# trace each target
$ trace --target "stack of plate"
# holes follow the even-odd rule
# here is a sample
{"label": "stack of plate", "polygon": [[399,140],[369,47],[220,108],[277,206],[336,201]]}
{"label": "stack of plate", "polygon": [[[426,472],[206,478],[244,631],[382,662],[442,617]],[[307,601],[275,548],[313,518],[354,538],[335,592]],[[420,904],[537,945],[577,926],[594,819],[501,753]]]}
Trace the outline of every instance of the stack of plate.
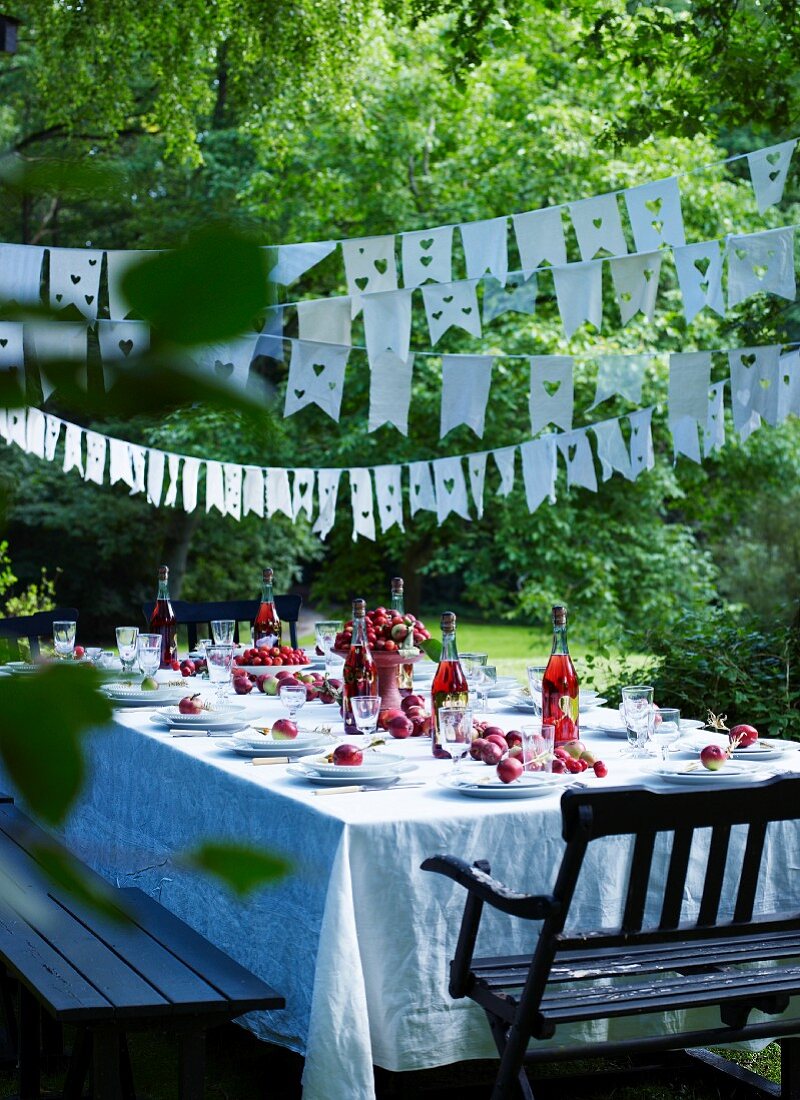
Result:
{"label": "stack of plate", "polygon": [[441,777],[439,784],[446,789],[468,797],[491,799],[520,799],[544,796],[562,791],[573,780],[570,775],[553,774],[541,772],[523,774],[519,779],[509,783],[503,783],[493,770],[485,778],[472,774],[452,774]]}
{"label": "stack of plate", "polygon": [[762,781],[775,774],[773,770],[734,760],[729,760],[716,771],[711,771],[696,762],[690,763],[658,763],[648,772],[649,776],[669,785],[686,787],[703,785],[710,786],[739,785]]}
{"label": "stack of plate", "polygon": [[218,746],[245,756],[287,756],[291,757],[302,756],[322,747],[327,742],[324,733],[311,729],[300,728],[297,738],[278,740],[257,732],[251,727],[247,727],[235,733],[232,737],[223,739],[217,741]]}
{"label": "stack of plate", "polygon": [[[522,690],[510,696],[510,709],[516,712],[532,714],[536,713],[530,694]],[[603,706],[608,700],[593,691],[579,691],[579,711],[583,713]]]}
{"label": "stack of plate", "polygon": [[184,687],[170,687],[162,685],[155,690],[142,690],[138,683],[113,682],[105,684],[102,688],[115,706],[142,707],[165,707],[177,702],[192,691]]}
{"label": "stack of plate", "polygon": [[166,706],[156,715],[151,716],[151,721],[162,728],[190,733],[194,731],[201,732],[228,733],[241,729],[245,724],[245,706],[234,704],[222,704],[208,710],[204,710],[199,714],[182,714],[177,706]]}
{"label": "stack of plate", "polygon": [[338,786],[356,784],[367,786],[371,783],[383,784],[386,780],[415,769],[416,765],[410,764],[402,755],[373,750],[364,750],[362,764],[355,766],[345,766],[329,763],[321,753],[302,757],[297,763],[289,765],[287,770],[292,774],[305,779],[314,784],[326,786]]}
{"label": "stack of plate", "polygon": [[20,661],[9,661],[2,667],[13,674],[28,674],[36,671],[42,666],[31,663]]}
{"label": "stack of plate", "polygon": [[[747,747],[740,747],[733,750],[731,755],[734,761],[749,762],[774,761],[796,752],[800,746],[797,742],[763,738],[759,738],[755,743]],[[674,749],[682,755],[696,756],[707,744],[718,744],[727,750],[728,744],[728,737],[713,733],[696,733],[674,742]],[[682,729],[686,725],[682,719]]]}

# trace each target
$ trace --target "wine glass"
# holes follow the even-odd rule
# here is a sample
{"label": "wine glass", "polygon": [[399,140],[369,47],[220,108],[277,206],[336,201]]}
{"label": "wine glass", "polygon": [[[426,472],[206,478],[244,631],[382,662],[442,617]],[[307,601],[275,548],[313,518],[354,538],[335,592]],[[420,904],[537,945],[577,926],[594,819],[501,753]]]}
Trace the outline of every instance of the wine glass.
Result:
{"label": "wine glass", "polygon": [[123,673],[128,674],[134,672],[137,654],[137,641],[139,633],[139,628],[135,626],[121,626],[116,628],[116,640]]}
{"label": "wine glass", "polygon": [[223,703],[231,678],[235,648],[232,644],[210,645],[206,650],[206,660],[209,679],[215,690],[217,706]]}
{"label": "wine glass", "polygon": [[195,652],[205,656],[206,649],[214,643],[213,639],[209,638],[197,639],[195,648]]}
{"label": "wine glass", "polygon": [[489,691],[497,682],[497,666],[484,665],[480,667],[480,675],[478,681],[478,691],[479,697],[482,701],[481,710],[488,711],[488,705]]}
{"label": "wine glass", "polygon": [[282,685],[279,689],[279,697],[281,702],[289,711],[289,718],[294,721],[297,711],[307,702],[307,693],[305,685],[301,684],[295,684],[293,685]]}
{"label": "wine glass", "polygon": [[458,771],[469,752],[473,738],[473,712],[471,707],[453,706],[455,707],[440,707],[438,714],[438,725],[442,746],[446,748],[454,764],[454,770]]}
{"label": "wine glass", "polygon": [[459,660],[467,680],[470,693],[475,695],[477,701],[479,685],[481,676],[480,669],[485,666],[488,660],[488,654],[484,653],[478,653],[468,652],[459,654]]}
{"label": "wine glass", "polygon": [[315,636],[316,644],[323,652],[325,663],[325,671],[326,677],[330,677],[331,667],[331,652],[333,648],[337,634],[342,631],[343,623],[340,621],[323,621],[315,623]]}
{"label": "wine glass", "polygon": [[215,620],[210,623],[212,632],[214,644],[220,646],[233,644],[235,625],[235,620]]}
{"label": "wine glass", "polygon": [[655,719],[655,707],[653,702],[654,688],[649,685],[630,685],[622,688],[622,701],[620,709],[626,728],[629,747],[628,754],[636,758],[644,758],[650,756],[648,744],[652,736]]}
{"label": "wine glass", "polygon": [[541,717],[542,713],[542,687],[544,674],[546,670],[546,663],[539,663],[526,666],[526,671],[529,689],[535,714]]}
{"label": "wine glass", "polygon": [[76,629],[76,621],[55,621],[53,624],[53,637],[55,651],[60,660],[67,659],[73,655],[75,645]]}
{"label": "wine glass", "polygon": [[667,763],[669,758],[670,747],[680,736],[680,710],[672,708],[656,708],[655,722],[652,737],[656,746],[660,751],[662,761]]}
{"label": "wine glass", "polygon": [[162,639],[160,634],[147,634],[139,633],[137,638],[136,647],[137,662],[142,675],[146,678],[154,677],[160,665],[162,648]]}
{"label": "wine glass", "polygon": [[376,730],[382,702],[381,696],[366,695],[351,697],[350,702],[354,721],[359,731],[363,736],[366,744],[369,743]]}

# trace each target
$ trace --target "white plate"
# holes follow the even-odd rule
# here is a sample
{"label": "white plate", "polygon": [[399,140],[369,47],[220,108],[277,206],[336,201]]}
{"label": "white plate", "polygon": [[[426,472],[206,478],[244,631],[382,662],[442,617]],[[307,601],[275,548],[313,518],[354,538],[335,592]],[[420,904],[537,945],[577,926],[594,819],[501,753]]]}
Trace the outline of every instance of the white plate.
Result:
{"label": "white plate", "polygon": [[[244,740],[235,734],[231,738],[216,739],[216,744],[221,748],[231,750],[240,755],[251,757],[294,756],[313,747],[313,743],[309,740],[304,740],[302,746],[296,747],[293,741],[275,742],[264,738],[264,745],[256,745]],[[321,740],[316,744],[322,744]]]}
{"label": "white plate", "polygon": [[266,751],[278,754],[287,747],[291,747],[295,752],[301,751],[308,753],[327,743],[325,731],[299,728],[298,738],[283,740],[277,739],[254,732],[251,725],[241,730],[236,739],[238,744],[255,748],[262,748]]}
{"label": "white plate", "polygon": [[188,689],[184,687],[160,687],[156,690],[141,690],[137,685],[107,685],[102,688],[112,703],[118,706],[161,707],[173,705],[187,694]]}
{"label": "white plate", "polygon": [[32,673],[38,670],[42,666],[26,662],[18,661],[7,662],[3,667],[7,670],[15,674],[25,674]]}
{"label": "white plate", "polygon": [[359,782],[367,778],[379,778],[401,769],[406,763],[406,758],[400,755],[369,750],[364,750],[364,763],[353,766],[339,765],[325,762],[321,754],[308,755],[298,760],[298,766],[304,767],[307,772],[320,776],[347,776],[352,783],[357,778]]}
{"label": "white plate", "polygon": [[534,775],[528,774],[506,785],[496,778],[492,778],[480,784],[468,778],[457,775],[442,776],[438,782],[444,788],[469,797],[491,799],[521,799],[546,796],[564,789],[569,785],[570,776]]}
{"label": "white plate", "polygon": [[390,778],[394,781],[399,781],[403,772],[413,770],[414,766],[391,773],[378,776],[364,776],[360,774],[355,779],[353,776],[323,775],[307,770],[298,763],[294,763],[287,766],[286,771],[293,776],[304,779],[314,785],[332,787],[353,785],[357,778],[358,785],[369,786],[374,784],[383,787],[384,785],[392,786],[386,782]]}
{"label": "white plate", "polygon": [[161,732],[171,732],[185,734],[196,732],[200,735],[211,734],[215,736],[224,735],[232,735],[244,728],[244,718],[234,718],[214,724],[196,725],[177,725],[164,719],[159,712],[150,716],[150,722],[156,726]]}
{"label": "white plate", "polygon": [[719,785],[742,784],[764,780],[774,773],[768,770],[757,770],[743,763],[728,760],[718,771],[710,771],[702,766],[694,767],[689,764],[676,764],[671,767],[655,766],[648,774],[654,778],[671,785],[687,786],[709,784]]}
{"label": "white plate", "polygon": [[[759,739],[752,747],[734,749],[732,755],[733,760],[753,762],[778,759],[784,756],[788,752],[796,751],[797,743],[768,739]],[[709,733],[708,735],[696,734],[689,738],[685,738],[674,743],[677,751],[696,755],[708,744],[719,744],[722,748],[727,748],[727,738]]]}
{"label": "white plate", "polygon": [[245,709],[242,705],[224,704],[211,710],[202,710],[200,714],[182,714],[177,707],[172,706],[164,709],[160,715],[168,725],[180,728],[209,728],[221,725],[229,725],[235,722],[241,726],[239,716]]}
{"label": "white plate", "polygon": [[694,730],[703,728],[705,724],[703,721],[695,719],[686,719],[682,717],[680,723],[681,728],[685,730]]}

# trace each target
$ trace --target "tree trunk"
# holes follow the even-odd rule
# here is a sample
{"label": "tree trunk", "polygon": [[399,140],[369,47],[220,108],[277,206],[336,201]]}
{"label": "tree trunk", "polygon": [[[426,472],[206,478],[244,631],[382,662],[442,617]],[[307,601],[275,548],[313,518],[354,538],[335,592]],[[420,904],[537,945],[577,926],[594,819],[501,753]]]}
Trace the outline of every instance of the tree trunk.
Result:
{"label": "tree trunk", "polygon": [[429,555],[427,551],[427,539],[414,542],[409,541],[405,543],[403,560],[404,604],[406,610],[414,614],[420,614],[422,599],[422,577],[418,570],[427,562]]}
{"label": "tree trunk", "polygon": [[199,522],[199,514],[195,512],[187,514],[181,510],[176,509],[172,512],[165,536],[162,548],[163,562],[170,568],[170,593],[173,598],[179,599],[186,570],[188,554],[193,536]]}

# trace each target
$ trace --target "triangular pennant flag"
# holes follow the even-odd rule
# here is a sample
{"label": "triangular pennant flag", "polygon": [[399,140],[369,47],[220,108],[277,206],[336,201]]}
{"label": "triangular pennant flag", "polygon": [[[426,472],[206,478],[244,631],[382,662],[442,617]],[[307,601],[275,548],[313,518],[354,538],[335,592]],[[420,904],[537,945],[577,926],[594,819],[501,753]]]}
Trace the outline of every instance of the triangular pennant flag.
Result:
{"label": "triangular pennant flag", "polygon": [[529,315],[535,314],[537,290],[537,275],[532,275],[526,280],[521,273],[514,273],[507,278],[506,287],[490,276],[483,280],[482,320],[484,325],[501,315],[511,311]]}
{"label": "triangular pennant flag", "polygon": [[0,305],[13,301],[20,305],[41,305],[41,271],[45,248],[39,246],[8,244],[0,244]]}
{"label": "triangular pennant flag", "polygon": [[493,362],[493,356],[442,355],[442,378],[440,424],[440,439],[453,429],[466,424],[479,438],[483,437],[486,408],[490,391]]}
{"label": "triangular pennant flag", "polygon": [[313,503],[316,478],[316,471],[308,468],[294,469],[292,501],[293,519],[298,520],[301,511],[305,511],[307,517],[309,521],[313,518]]}
{"label": "triangular pennant flag", "polygon": [[557,435],[557,445],[565,461],[567,476],[567,488],[577,486],[586,488],[593,492],[597,492],[597,482],[593,456],[589,441],[587,429],[581,429]]}
{"label": "triangular pennant flag", "polygon": [[460,328],[479,339],[481,335],[481,325],[476,290],[477,280],[453,282],[449,284],[430,284],[422,287],[423,298],[430,334],[431,343],[434,347],[441,336],[451,327]]}
{"label": "triangular pennant flag", "polygon": [[793,240],[793,229],[789,227],[738,237],[730,236],[727,241],[728,271],[728,306],[732,307],[755,293],[763,292],[794,300],[796,292]]}
{"label": "triangular pennant flag", "polygon": [[181,471],[181,456],[169,453],[167,456],[168,472],[169,480],[167,490],[164,497],[164,507],[173,507],[176,505]]}
{"label": "triangular pennant flag", "polygon": [[198,495],[198,483],[201,460],[190,456],[183,459],[182,480],[182,499],[184,511],[191,514],[197,508]]}
{"label": "triangular pennant flag", "polygon": [[364,328],[369,362],[371,363],[386,351],[392,352],[402,360],[406,360],[409,355],[412,314],[412,289],[399,290],[375,294],[365,294],[362,299],[364,312]]}
{"label": "triangular pennant flag", "polygon": [[555,487],[557,473],[555,435],[549,434],[538,439],[522,443],[519,448],[521,457],[523,478],[528,509],[532,514],[547,497],[553,504],[556,498]]}
{"label": "triangular pennant flag", "polygon": [[608,255],[617,256],[626,254],[628,250],[622,226],[616,194],[604,194],[569,204],[569,210],[576,235],[582,260],[587,261],[592,260],[599,255]]}
{"label": "triangular pennant flag", "polygon": [[77,376],[80,382],[85,385],[85,370],[87,358],[87,326],[82,322],[63,322],[38,321],[24,323],[24,341],[39,367],[44,399],[47,400],[57,383],[62,364],[75,363],[84,369]]}
{"label": "triangular pennant flag", "polygon": [[[9,444],[14,443],[23,450],[27,450],[27,423],[26,408],[7,410],[7,440]],[[73,433],[65,442],[64,465],[64,473],[74,466],[77,466],[83,475],[83,470],[81,450],[82,429],[75,429],[77,435]],[[66,465],[69,457],[70,465]]]}
{"label": "triangular pennant flag", "polygon": [[429,461],[409,463],[409,494],[410,510],[412,518],[419,511],[437,511],[436,500]]}
{"label": "triangular pennant flag", "polygon": [[708,406],[706,422],[703,431],[703,453],[706,458],[714,451],[723,448],[725,440],[724,392],[726,380],[722,380],[710,387],[708,397]]}
{"label": "triangular pennant flag", "polygon": [[661,264],[661,254],[657,252],[640,253],[609,261],[614,289],[615,299],[620,310],[622,325],[626,324],[640,311],[649,321],[653,320],[655,308]]}
{"label": "triangular pennant flag", "polygon": [[122,289],[122,284],[129,271],[148,259],[156,255],[158,250],[145,250],[129,251],[106,251],[107,278],[109,305],[109,316],[111,320],[124,320],[133,309]]}
{"label": "triangular pennant flag", "polygon": [[[65,433],[63,468],[65,474],[75,467],[79,472],[83,477],[84,471],[82,452],[83,429],[73,424],[65,424]],[[11,424],[9,418],[9,428],[11,433]]]}
{"label": "triangular pennant flag", "polygon": [[704,423],[707,415],[708,390],[710,384],[711,352],[691,352],[689,353],[675,353],[670,356],[668,399],[668,418],[671,429],[682,420],[688,417],[693,419],[696,423]]}
{"label": "triangular pennant flag", "polygon": [[468,279],[478,279],[488,272],[502,285],[505,285],[508,269],[508,259],[507,236],[508,227],[507,218],[501,217],[459,225],[463,244],[467,275]]}
{"label": "triangular pennant flag", "polygon": [[762,416],[771,425],[778,424],[780,401],[780,347],[776,345],[734,349],[728,352],[731,383],[731,403],[734,427],[743,442],[760,425]]}
{"label": "triangular pennant flag", "polygon": [[107,438],[98,432],[86,431],[86,443],[87,449],[85,479],[99,485],[103,484],[104,478],[107,443]]}
{"label": "triangular pennant flag", "polygon": [[500,476],[500,484],[497,490],[497,495],[507,497],[513,489],[515,478],[515,465],[517,446],[510,446],[494,450],[491,453]]}
{"label": "triangular pennant flag", "polygon": [[572,428],[574,397],[573,370],[573,358],[566,356],[535,356],[530,358],[529,410],[532,434],[536,435],[549,424],[554,424],[566,431]]}
{"label": "triangular pennant flag", "polygon": [[45,439],[45,452],[44,456],[47,461],[54,461],[56,451],[60,436],[62,421],[57,417],[47,414],[46,416]]}
{"label": "triangular pennant flag", "polygon": [[673,440],[674,463],[676,463],[679,456],[683,455],[699,464],[701,459],[699,436],[700,425],[696,417],[684,416],[670,422],[670,428]]}
{"label": "triangular pennant flag", "polygon": [[284,418],[311,404],[315,404],[335,421],[339,420],[343,392],[345,371],[350,352],[346,347],[293,340],[291,360],[285,395]]}
{"label": "triangular pennant flag", "polygon": [[227,463],[223,465],[224,481],[225,514],[240,521],[242,510],[242,478],[243,474],[241,465],[231,463]]}
{"label": "triangular pennant flag", "polygon": [[353,541],[362,536],[374,541],[376,537],[376,533],[374,516],[372,483],[369,469],[359,468],[354,468],[349,470],[351,497],[351,502],[353,517]]}
{"label": "triangular pennant flag", "polygon": [[101,358],[106,363],[134,359],[146,353],[150,345],[150,327],[143,321],[113,321],[101,319],[97,323],[98,338]]}
{"label": "triangular pennant flag", "polygon": [[351,298],[351,313],[354,318],[361,309],[361,294],[395,290],[398,286],[397,268],[395,257],[395,239],[393,235],[380,236],[347,240],[342,243],[342,248],[348,291]]}
{"label": "triangular pennant flag", "polygon": [[396,465],[386,465],[373,467],[376,499],[381,527],[381,531],[385,532],[395,525],[404,531],[402,498],[401,467]]}
{"label": "triangular pennant flag", "polygon": [[685,243],[685,236],[679,186],[676,178],[672,177],[633,188],[625,191],[625,198],[637,252],[655,251],[665,245],[682,247]]}
{"label": "triangular pennant flag", "polygon": [[293,519],[292,498],[288,472],[285,468],[267,468],[266,473],[266,497],[267,517],[271,518],[276,512],[280,512],[289,518]]}
{"label": "triangular pennant flag", "polygon": [[631,427],[630,448],[631,470],[631,479],[635,481],[643,471],[652,469],[655,462],[651,427],[653,408],[649,407],[630,414],[627,418]]}
{"label": "triangular pennant flag", "polygon": [[621,430],[619,420],[616,418],[599,422],[592,425],[591,429],[595,436],[597,444],[597,456],[600,462],[602,480],[607,482],[614,472],[618,472],[629,480],[631,476],[631,468],[630,455]]}
{"label": "triangular pennant flag", "polygon": [[775,205],[781,201],[790,164],[796,144],[796,139],[746,154],[752,183],[759,212],[764,213],[770,206]]}
{"label": "triangular pennant flag", "polygon": [[350,346],[352,342],[352,334],[351,301],[349,297],[334,297],[325,299],[314,299],[297,303],[298,335],[301,340]]}
{"label": "triangular pennant flag", "polygon": [[147,449],[137,444],[130,444],[131,460],[133,475],[133,485],[131,489],[131,495],[146,492],[146,463]]}
{"label": "triangular pennant flag", "polygon": [[339,483],[341,475],[341,470],[328,468],[318,470],[317,479],[319,508],[317,519],[312,529],[323,541],[334,526]]}
{"label": "triangular pennant flag", "polygon": [[206,485],[206,513],[210,512],[213,507],[222,514],[226,514],[225,499],[224,474],[222,463],[214,461],[206,461],[205,465],[206,469],[205,475]]}
{"label": "triangular pennant flag", "polygon": [[449,514],[454,513],[467,520],[472,519],[469,510],[467,492],[461,458],[454,456],[434,460],[431,464],[433,469],[436,499],[438,524],[442,524]]}
{"label": "triangular pennant flag", "polygon": [[724,317],[725,309],[722,288],[722,253],[719,240],[693,244],[673,250],[675,263],[684,306],[684,312],[687,323],[691,322],[702,309],[707,306],[719,315]]}
{"label": "triangular pennant flag", "polygon": [[636,405],[640,405],[641,399],[644,371],[652,356],[646,354],[638,355],[619,354],[602,356],[598,361],[598,371],[594,401],[590,407],[592,409],[611,397],[619,396]]}
{"label": "triangular pennant flag", "polygon": [[[39,409],[29,408],[27,413],[26,436],[26,450],[37,457],[44,458],[45,442],[45,415]],[[89,451],[89,437],[97,434],[87,432],[87,452]],[[89,457],[87,453],[87,471],[89,466]]]}
{"label": "triangular pennant flag", "polygon": [[581,325],[588,321],[599,331],[602,326],[602,261],[570,264],[552,269],[559,312],[567,337],[571,337]]}
{"label": "triangular pennant flag", "polygon": [[778,423],[782,422],[790,415],[800,416],[800,349],[797,348],[780,356],[779,369],[779,384]]}
{"label": "triangular pennant flag", "polygon": [[263,471],[260,467],[246,466],[244,469],[242,491],[242,513],[245,517],[252,512],[263,519],[265,512],[265,488]]}
{"label": "triangular pennant flag", "polygon": [[147,454],[147,488],[146,493],[148,503],[154,506],[159,506],[162,495],[166,456],[164,452],[150,448]]}
{"label": "triangular pennant flag", "polygon": [[472,498],[475,505],[477,517],[482,518],[484,510],[484,492],[487,452],[480,452],[467,456],[467,465]]}
{"label": "triangular pennant flag", "polygon": [[447,226],[428,230],[416,231],[402,234],[402,258],[403,286],[410,288],[420,286],[429,280],[448,284],[452,279],[452,249],[453,227]]}
{"label": "triangular pennant flag", "polygon": [[277,261],[270,271],[268,277],[269,281],[285,286],[290,285],[333,252],[337,246],[337,241],[321,241],[277,246],[274,250],[277,254]]}
{"label": "triangular pennant flag", "polygon": [[560,206],[513,215],[512,218],[523,274],[527,277],[545,263],[555,266],[565,265],[567,261],[566,245]]}
{"label": "triangular pennant flag", "polygon": [[131,489],[134,484],[134,478],[130,446],[127,441],[111,438],[109,442],[109,482],[112,486],[120,480]]}
{"label": "triangular pennant flag", "polygon": [[408,435],[408,415],[411,396],[411,384],[414,360],[413,353],[407,360],[401,360],[393,352],[384,352],[370,363],[370,397],[368,431],[373,432],[384,424],[391,424],[403,435]]}
{"label": "triangular pennant flag", "polygon": [[56,311],[72,305],[89,320],[93,321],[97,318],[102,252],[83,249],[61,248],[50,248],[50,271],[49,276],[50,306],[52,310]]}
{"label": "triangular pennant flag", "polygon": [[250,365],[255,355],[257,346],[262,338],[260,334],[253,333],[226,341],[206,345],[192,350],[192,358],[199,370],[218,383],[239,391],[245,390],[249,379]]}

